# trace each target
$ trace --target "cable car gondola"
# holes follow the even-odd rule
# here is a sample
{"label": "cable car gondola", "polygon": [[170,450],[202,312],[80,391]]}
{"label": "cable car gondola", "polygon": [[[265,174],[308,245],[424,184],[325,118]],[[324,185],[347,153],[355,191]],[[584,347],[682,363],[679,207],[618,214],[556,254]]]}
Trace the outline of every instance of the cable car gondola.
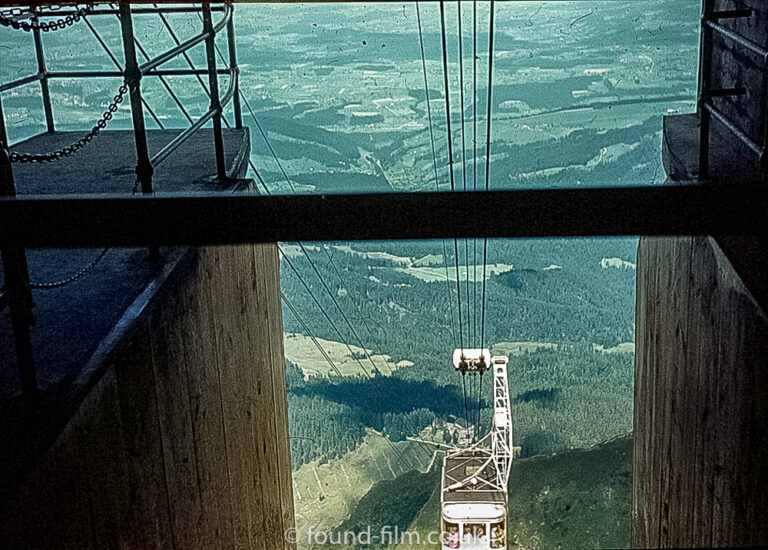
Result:
{"label": "cable car gondola", "polygon": [[508,500],[507,486],[513,455],[512,423],[507,375],[508,356],[490,356],[489,349],[456,349],[453,356],[454,367],[464,376],[482,374],[491,369],[493,377],[493,422],[490,432],[474,443],[463,447],[453,447],[446,451],[443,460],[441,491],[441,527],[443,549],[482,550],[506,548]]}

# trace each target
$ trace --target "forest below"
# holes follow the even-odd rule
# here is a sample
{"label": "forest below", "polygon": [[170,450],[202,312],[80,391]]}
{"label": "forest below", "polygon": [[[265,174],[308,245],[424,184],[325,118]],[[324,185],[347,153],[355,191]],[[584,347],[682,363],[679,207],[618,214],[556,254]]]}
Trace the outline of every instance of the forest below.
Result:
{"label": "forest below", "polygon": [[[452,425],[479,417],[481,432],[489,430],[491,380],[467,379],[467,409],[461,379],[449,361],[456,338],[457,309],[455,280],[426,282],[398,268],[406,257],[413,263],[431,254],[432,261],[442,262],[441,242],[382,243],[307,247],[314,269],[302,255],[287,258],[302,276],[300,280],[284,260],[282,286],[298,311],[315,312],[304,320],[317,338],[349,342],[371,352],[353,354],[360,367],[354,376],[304,376],[300,367],[288,360],[287,375],[293,468],[317,459],[323,461],[342,456],[362,441],[367,426],[395,441],[419,434],[439,442],[453,441]],[[631,431],[633,353],[607,353],[603,350],[634,340],[634,268],[601,266],[602,257],[615,257],[634,263],[635,239],[563,240],[552,241],[491,241],[488,263],[503,263],[514,268],[489,277],[486,282],[485,342],[495,352],[505,353],[505,341],[538,343],[510,357],[509,376],[515,428],[515,443],[524,457],[574,448],[582,448]],[[475,344],[470,338],[479,337],[481,283],[462,279],[465,346]],[[284,312],[285,333],[303,333],[305,329],[288,310]],[[373,353],[391,355],[391,363],[372,359]],[[393,370],[392,362],[409,361],[414,365]],[[312,296],[324,309],[329,318],[321,317]],[[467,251],[471,262],[474,242],[468,242]],[[348,252],[365,251],[367,258]]]}

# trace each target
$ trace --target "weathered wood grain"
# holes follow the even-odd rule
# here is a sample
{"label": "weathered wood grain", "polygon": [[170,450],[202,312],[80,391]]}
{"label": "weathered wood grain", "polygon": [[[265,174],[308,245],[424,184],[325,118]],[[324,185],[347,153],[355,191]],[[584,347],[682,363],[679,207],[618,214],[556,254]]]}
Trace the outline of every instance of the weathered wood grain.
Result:
{"label": "weathered wood grain", "polygon": [[197,477],[197,468],[187,383],[187,367],[184,357],[183,343],[175,308],[177,296],[166,295],[162,296],[147,322],[150,336],[151,364],[153,371],[165,475],[165,480],[170,506],[170,515],[175,545],[180,548],[198,548],[202,542],[198,528],[201,516],[200,493]]}
{"label": "weathered wood grain", "polygon": [[672,475],[672,465],[682,463],[691,452],[692,441],[686,410],[690,385],[691,369],[687,363],[689,338],[688,322],[690,309],[691,239],[686,237],[671,240],[672,260],[667,267],[670,271],[669,306],[674,312],[672,320],[674,327],[669,333],[669,352],[665,369],[669,373],[667,382],[669,407],[668,418],[669,429],[665,443],[668,455],[669,471],[666,477],[666,497],[668,504],[665,510],[667,525],[666,541],[661,542],[664,546],[689,547],[689,529],[684,525],[687,521],[680,505],[689,489],[686,470],[679,475]]}
{"label": "weathered wood grain", "polygon": [[693,239],[691,265],[692,283],[698,277],[700,288],[695,288],[691,293],[690,316],[700,315],[704,318],[710,319],[710,323],[701,323],[697,330],[690,330],[691,365],[692,369],[690,381],[693,387],[689,390],[696,396],[696,406],[688,410],[692,416],[690,420],[692,434],[696,435],[691,470],[693,481],[690,498],[698,504],[691,509],[691,546],[711,546],[714,460],[710,460],[716,440],[715,431],[718,420],[718,412],[715,402],[720,378],[718,374],[720,362],[718,354],[711,353],[712,342],[716,341],[721,325],[721,316],[717,314],[719,304],[718,297],[720,288],[715,270],[710,268],[715,260],[707,239]]}
{"label": "weathered wood grain", "polygon": [[130,506],[127,511],[129,528],[127,534],[130,546],[137,548],[157,547],[170,548],[173,544],[170,520],[169,499],[166,482],[166,474],[162,448],[150,342],[150,333],[148,325],[143,325],[136,332],[134,336],[115,358],[114,364],[127,464]]}
{"label": "weathered wood grain", "polygon": [[293,525],[291,474],[287,443],[287,421],[276,249],[275,244],[189,250],[152,298],[110,358],[107,368],[14,500],[8,513],[0,522],[16,521],[15,525],[2,525],[3,545],[22,548],[254,548],[283,548],[284,525]]}
{"label": "weathered wood grain", "polygon": [[180,325],[186,371],[190,411],[194,439],[201,510],[200,524],[201,548],[228,548],[233,545],[232,504],[224,428],[219,372],[215,345],[214,326],[215,318],[209,298],[212,272],[196,251],[191,277],[197,283],[184,285],[177,304],[177,315]]}
{"label": "weathered wood grain", "polygon": [[[247,351],[248,373],[255,388],[254,399],[255,410],[274,410],[274,397],[271,384],[269,347],[265,337],[269,332],[266,307],[266,282],[261,258],[262,254],[262,246],[236,247],[237,253],[247,267],[250,276],[241,292],[244,299],[241,305],[243,309],[243,323],[250,336]],[[259,483],[259,494],[262,517],[260,539],[264,548],[273,549],[278,547],[278,534],[282,535],[279,504],[276,500],[277,492],[277,454],[275,416],[253,415],[252,432]]]}
{"label": "weathered wood grain", "polygon": [[236,315],[240,308],[234,291],[235,279],[232,266],[227,261],[229,246],[209,249],[213,272],[210,300],[217,316],[213,320],[216,334],[217,352],[226,439],[226,448],[230,472],[230,487],[233,505],[233,523],[236,548],[259,547],[259,539],[254,540],[261,532],[259,492],[260,482],[253,458],[257,451],[253,444],[251,418],[254,413],[253,405],[254,389],[247,371],[248,367],[242,352],[243,343],[234,344],[242,330]]}
{"label": "weathered wood grain", "polygon": [[[279,476],[280,506],[282,513],[282,533],[295,526],[294,503],[289,434],[287,430],[288,424],[287,396],[283,339],[271,338],[268,340],[271,353],[272,369],[272,382],[275,399],[275,420],[277,431],[277,472]],[[266,296],[267,304],[267,317],[270,333],[282,332],[282,304],[280,296],[280,266],[278,248],[273,244],[263,245],[264,271],[264,279],[267,284]],[[283,548],[295,549],[295,544],[289,544],[281,534]]]}
{"label": "weathered wood grain", "polygon": [[633,485],[633,546],[642,547],[766,545],[768,538],[765,518],[768,512],[765,484],[768,477],[765,471],[768,437],[761,425],[768,412],[768,376],[763,369],[768,352],[768,321],[712,237],[681,237],[670,239],[641,239],[638,255],[638,295],[635,407],[635,465]]}
{"label": "weathered wood grain", "polygon": [[123,445],[124,437],[122,432],[115,376],[114,371],[108,371],[86,398],[80,411],[81,417],[76,425],[81,433],[81,463],[72,466],[83,468],[87,474],[87,487],[92,505],[91,515],[95,548],[112,549],[127,545],[128,533],[127,511],[133,504],[129,499],[128,478]]}

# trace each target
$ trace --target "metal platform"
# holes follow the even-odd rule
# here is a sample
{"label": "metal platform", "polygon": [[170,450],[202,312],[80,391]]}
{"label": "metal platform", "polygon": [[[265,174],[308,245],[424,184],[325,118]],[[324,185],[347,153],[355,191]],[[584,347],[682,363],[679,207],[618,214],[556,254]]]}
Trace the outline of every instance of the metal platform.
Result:
{"label": "metal platform", "polygon": [[[162,262],[150,261],[146,249],[112,249],[91,272],[81,279],[63,288],[33,291],[36,324],[32,329],[35,362],[41,391],[64,384],[73,379],[98,344],[127,307],[161,268]],[[53,163],[15,165],[14,178],[18,194],[107,193],[130,194],[135,181],[135,149],[132,130],[104,132],[83,150],[72,156]],[[203,130],[194,135],[158,168],[153,177],[156,191],[202,191],[227,190],[232,186],[213,183],[211,179],[216,173],[211,130]],[[74,249],[70,250],[29,250],[28,257],[31,282],[51,282],[65,279],[93,260],[99,253],[99,249]],[[0,315],[0,401],[17,396],[20,390],[15,368],[12,334],[7,315]],[[244,175],[249,153],[248,129],[224,130],[225,152],[229,176],[236,177]],[[57,132],[34,137],[12,147],[13,151],[32,152],[54,150],[75,140],[83,132]],[[154,130],[147,133],[150,155],[179,134],[181,130]]]}
{"label": "metal platform", "polygon": [[[51,424],[72,398],[77,386],[82,390],[88,381],[78,380],[81,371],[116,324],[125,321],[126,310],[163,272],[173,251],[162,248],[159,260],[151,260],[146,248],[110,249],[101,261],[87,274],[78,280],[61,288],[33,290],[35,324],[31,329],[33,356],[41,397],[41,425]],[[130,194],[135,181],[136,150],[132,130],[120,131],[105,131],[87,147],[72,156],[53,163],[14,165],[14,176],[17,192],[21,195],[88,193]],[[153,178],[156,191],[227,191],[236,186],[235,182],[220,184],[211,179],[216,174],[212,130],[204,129],[195,134],[158,168]],[[6,309],[0,316],[0,433],[5,443],[2,448],[18,453],[20,448],[12,443],[22,436],[21,388],[16,367],[12,331]],[[61,281],[76,273],[100,254],[100,249],[67,249],[63,250],[27,250],[30,279],[33,283]],[[241,179],[246,173],[250,149],[248,128],[223,130],[227,175]],[[13,146],[14,151],[42,152],[57,149],[77,139],[83,132],[57,132],[39,135]],[[179,134],[180,130],[147,131],[150,155]],[[0,465],[5,466],[11,458],[0,451]],[[4,274],[0,264],[0,282]]]}

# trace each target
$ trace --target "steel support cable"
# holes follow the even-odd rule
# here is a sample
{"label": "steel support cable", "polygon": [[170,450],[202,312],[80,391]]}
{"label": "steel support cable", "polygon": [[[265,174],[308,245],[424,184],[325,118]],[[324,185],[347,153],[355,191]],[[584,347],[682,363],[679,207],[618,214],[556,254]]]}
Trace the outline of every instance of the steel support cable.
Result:
{"label": "steel support cable", "polygon": [[[447,52],[445,22],[445,13],[444,0],[440,0],[440,13],[442,52],[443,74],[447,129],[449,164],[449,170],[451,191],[455,191],[455,183],[453,163],[453,152],[451,122],[451,116],[448,77]],[[461,316],[461,294],[459,270],[458,243],[457,238],[454,238],[454,244],[457,294],[458,298],[458,313],[459,341],[462,356],[464,349],[462,319]]]}
{"label": "steel support cable", "polygon": [[[304,321],[300,316],[295,308],[281,290],[280,294],[282,301],[286,304],[293,315],[303,328],[326,361],[337,375],[342,383],[349,386],[350,385],[346,378],[342,375],[340,371],[328,354],[322,347],[317,339]],[[415,469],[412,462],[406,460],[404,454],[399,451],[388,437],[383,437],[388,443],[403,464],[410,469]],[[368,409],[363,403],[358,403],[360,410],[365,412],[369,419],[369,423],[373,424],[373,418]],[[349,393],[354,395],[354,392]]]}
{"label": "steel support cable", "polygon": [[[280,249],[281,253],[304,287],[309,293],[314,302],[320,309],[350,353],[366,376],[373,384],[374,378],[366,370],[360,361],[356,358],[354,353],[348,343],[339,330],[331,320],[325,309],[319,302],[303,278],[284,252]],[[302,243],[298,243],[304,254],[328,293],[347,322],[349,324],[349,322],[322,278],[308,253]],[[378,369],[359,338],[353,328],[349,325],[357,339],[366,356],[376,370]],[[410,423],[407,423],[403,418],[403,425],[411,432],[418,433]],[[374,383],[374,386],[381,397],[386,398],[380,387]],[[426,453],[430,454],[428,449]],[[421,444],[422,448],[425,445]]]}
{"label": "steel support cable", "polygon": [[[83,21],[97,40],[102,48],[110,58],[113,63],[120,72],[124,71],[123,67],[114,55],[109,47],[87,18],[83,18]],[[142,103],[160,129],[164,129],[164,126],[160,120],[144,98],[142,96]]]}
{"label": "steel support cable", "polygon": [[[240,89],[240,94],[252,120],[257,127],[262,137],[291,191],[296,195],[296,190],[291,180],[284,169],[279,159],[266,134],[254,113],[247,98]],[[351,326],[332,293],[327,287],[324,279],[320,276],[314,263],[301,242],[297,242],[310,264],[315,271],[339,310],[342,314],[352,330],[361,346],[374,368],[378,369],[368,354],[359,337]],[[345,287],[343,279],[326,249],[326,253],[337,274]],[[216,49],[221,60],[226,63],[220,49],[216,45]],[[263,180],[259,178],[267,193],[271,194]],[[347,290],[348,294],[355,305],[356,305],[349,290]],[[372,333],[365,322],[368,331],[372,337]],[[360,311],[361,318],[365,318]],[[255,167],[251,164],[251,165],[255,172]]]}
{"label": "steel support cable", "polygon": [[[367,359],[375,370],[380,370],[372,359],[368,350],[364,345],[357,332],[340,306],[334,295],[314,263],[311,259],[308,252],[302,243],[298,241],[298,244],[320,282],[336,308],[339,312]],[[362,363],[356,359],[361,368],[368,378],[382,399],[388,398],[378,382],[377,378],[372,376],[362,367]],[[418,431],[403,418],[403,425],[411,432],[418,433]],[[342,339],[353,358],[355,356],[346,340]],[[294,266],[291,265],[292,269],[298,274]],[[337,329],[337,334],[341,335]],[[287,255],[283,254],[287,258]]]}
{"label": "steel support cable", "polygon": [[[280,248],[280,253],[299,280],[304,288],[309,293],[310,297],[314,303],[320,310],[323,315],[347,349],[350,355],[358,365],[367,378],[373,383],[373,378],[363,365],[354,352],[348,342],[344,337],[335,322],[331,319],[326,310],[320,303],[316,296],[287,255]],[[374,384],[373,386],[382,398],[386,400],[386,397],[379,387]]]}
{"label": "steel support cable", "polygon": [[335,322],[331,319],[326,310],[320,303],[309,286],[286,254],[280,248],[280,252],[283,258],[297,277],[303,286],[307,291],[315,304],[319,309],[341,341],[345,346],[353,358],[367,378],[372,379],[370,374],[357,357],[357,356],[347,341],[342,334]]}
{"label": "steel support cable", "polygon": [[[327,285],[307,251],[301,242],[298,242],[299,246],[321,282],[326,291],[331,298],[357,340],[374,369],[378,369],[367,350],[363,345],[359,336],[354,329]],[[314,302],[319,308],[336,332],[349,351],[351,356],[356,357],[348,343],[343,337],[338,329],[332,321],[323,307],[316,298],[296,268],[281,249],[281,253],[312,298]],[[373,379],[363,366],[359,360],[355,358],[362,371],[369,379],[373,383]],[[407,423],[403,418],[403,425],[411,432],[418,433],[410,423]],[[387,398],[378,386],[373,384],[382,398]],[[429,449],[426,454],[430,454]],[[329,259],[332,261],[329,255]]]}
{"label": "steel support cable", "polygon": [[[377,338],[373,334],[369,327],[364,315],[363,314],[361,309],[358,305],[355,300],[352,299],[352,294],[346,286],[342,277],[337,267],[333,261],[330,255],[325,247],[322,247],[328,257],[329,261],[340,280],[343,288],[345,288],[350,299],[357,309],[358,312],[369,335],[373,341],[375,346],[373,349],[374,353],[378,351],[381,356],[381,346]],[[418,435],[418,430],[409,422],[407,422],[403,417],[402,423],[405,428],[410,432]],[[359,337],[355,334],[361,347],[364,351],[370,362],[374,364],[374,368],[377,368],[374,363],[373,359],[368,351],[362,343]],[[386,366],[390,376],[393,372],[391,368],[389,368],[384,359],[381,359],[382,363]],[[304,254],[311,263],[308,253],[304,250]],[[422,443],[420,443],[421,448],[426,446]],[[333,300],[333,296],[331,295],[331,296]],[[337,308],[339,307],[337,303]],[[339,309],[341,313],[341,309],[339,308]]]}
{"label": "steel support cable", "polygon": [[[492,85],[493,67],[495,20],[495,7],[494,0],[490,0],[489,44],[488,57],[488,87],[487,92],[486,135],[485,168],[485,190],[489,191],[490,149],[491,125],[492,121]],[[486,279],[487,253],[487,236],[483,240],[483,269],[482,292],[481,323],[481,345],[483,345],[485,340]]]}
{"label": "steel support cable", "polygon": [[[355,337],[368,360],[374,368],[374,369],[379,370],[375,363],[368,352],[367,348],[363,344],[359,336],[352,326],[352,325],[330,289],[328,288],[327,284],[322,276],[319,272],[314,262],[301,242],[297,242],[304,255],[328,294],[331,298],[334,304],[339,311]],[[259,129],[273,156],[280,167],[282,173],[294,194],[296,194],[295,188],[286,173],[283,169],[274,150],[269,142],[267,137],[257,120],[252,110],[246,97],[241,93],[241,95],[243,102],[246,106],[252,119]],[[358,363],[369,378],[373,381],[373,378],[366,372],[361,363],[357,361]],[[414,433],[419,433],[411,426],[407,428]],[[328,255],[330,261],[333,265],[333,259]],[[350,354],[352,352],[345,340],[345,344],[350,350]],[[283,255],[290,264],[290,260],[287,260],[287,256],[283,253]],[[381,390],[377,386],[377,390],[381,393]],[[268,194],[270,193],[264,184]],[[292,265],[290,266],[296,271]],[[338,269],[336,270],[338,275]],[[369,328],[369,333],[371,332]],[[328,318],[327,313],[326,316]]]}
{"label": "steel support cable", "polygon": [[479,376],[478,402],[477,411],[477,422],[476,424],[477,428],[476,437],[479,437],[481,424],[481,415],[482,393],[483,371],[480,371]]}
{"label": "steel support cable", "polygon": [[467,385],[468,387],[467,391],[468,401],[468,409],[467,413],[468,417],[468,427],[473,424],[473,393],[474,375],[470,375]]}
{"label": "steel support cable", "polygon": [[[269,150],[276,162],[283,176],[294,194],[296,194],[295,188],[278,158],[275,151],[262,127],[254,113],[247,98],[241,90],[239,90],[240,96],[245,104],[251,118],[256,125]],[[299,245],[310,264],[315,271],[329,295],[354,334],[372,365],[377,368],[356,332],[352,327],[343,311],[322,277],[319,273],[314,263],[302,243],[298,242]],[[330,320],[330,318],[314,296],[312,295],[313,299],[339,335],[341,338],[341,334]],[[301,278],[298,272],[284,253],[283,256],[307,289],[309,291],[308,287]],[[260,179],[262,184],[267,194],[271,194],[268,189],[264,181]],[[216,48],[219,56],[224,63],[223,55],[217,45]],[[359,360],[356,360],[365,374],[371,378],[362,365]],[[350,353],[354,356],[351,349],[346,341],[342,338]],[[410,430],[414,431],[411,426]]]}
{"label": "steel support cable", "polygon": [[266,134],[254,113],[247,99],[241,89],[240,91],[241,97],[252,119],[260,133],[271,154],[275,160],[277,165],[289,186],[294,194],[296,193],[293,183],[287,175]]}
{"label": "steel support cable", "polygon": [[[248,111],[251,118],[256,125],[269,150],[286,181],[294,194],[296,194],[296,190],[291,180],[284,169],[276,153],[253,111],[246,96],[240,90],[240,95]],[[327,285],[302,243],[298,241],[298,244],[337,308],[341,314],[374,368],[378,370],[379,367],[377,367],[368,353],[360,338],[354,329]],[[325,249],[330,262],[334,265],[336,272],[346,289],[346,286],[332,259]],[[220,49],[216,45],[216,49],[221,60],[225,62]],[[366,322],[365,324],[368,332],[373,336]],[[350,293],[347,289],[348,294],[355,305],[356,305]],[[261,181],[269,195],[269,192],[262,179]],[[364,318],[358,306],[361,318]]]}
{"label": "steel support cable", "polygon": [[[416,10],[420,45],[421,57],[425,91],[425,99],[428,117],[430,139],[436,192],[439,191],[439,181],[437,169],[436,153],[434,136],[433,123],[429,93],[429,88],[427,75],[423,34],[419,2],[416,2]],[[446,289],[448,296],[448,304],[451,305],[451,301],[450,283],[447,264],[448,258],[446,247],[445,239],[442,239],[443,257],[443,262],[445,271]],[[457,334],[452,305],[449,309],[451,317],[451,333],[453,337],[455,348],[457,341]]]}
{"label": "steel support cable", "polygon": [[[255,116],[246,97],[241,92],[241,96],[252,119],[259,129],[262,136],[285,179],[294,194],[297,194],[294,185],[283,168],[273,148],[261,126]],[[301,242],[297,242],[310,264],[315,271],[331,297],[339,310],[342,311],[329,288],[328,289],[324,279],[320,276],[314,263],[305,248]],[[333,265],[336,272],[345,288],[346,287],[340,274],[332,259],[326,249],[326,254]],[[352,330],[361,346],[361,348],[367,351],[346,317],[345,315],[344,317]],[[348,294],[355,305],[356,305],[349,290],[347,290]],[[366,323],[365,324],[368,331],[372,336],[372,333]],[[369,359],[376,369],[378,369],[373,362],[369,355]],[[362,320],[363,318],[362,313],[358,307]],[[266,191],[266,185],[262,182]]]}
{"label": "steel support cable", "polygon": [[466,372],[461,372],[462,378],[463,396],[464,404],[464,409],[465,427],[468,431],[469,424],[468,405],[467,395],[466,378]]}
{"label": "steel support cable", "polygon": [[[334,327],[337,333],[344,343],[350,352],[354,358],[354,354],[349,346],[343,338],[338,330],[333,324],[323,307],[316,298],[297,270],[290,261],[285,253],[281,249],[280,251],[284,258],[310,294],[314,302],[321,310],[324,315]],[[310,263],[328,292],[336,304],[338,309],[339,306],[329,289],[328,290],[324,280],[317,270],[315,265],[305,248],[301,242],[297,242],[302,250],[304,255]],[[361,343],[361,348],[365,351],[367,356],[375,368],[378,369],[368,354],[366,348],[362,344],[358,336],[358,342]],[[365,374],[370,378],[370,376],[360,362],[356,360]],[[269,190],[262,180],[266,193],[271,194]],[[348,321],[342,311],[342,314],[349,324]]]}
{"label": "steel support cable", "polygon": [[[460,106],[460,117],[461,139],[462,149],[461,153],[462,163],[462,172],[463,190],[467,191],[466,166],[465,116],[465,89],[463,54],[463,50],[462,1],[458,0],[457,4],[458,26],[458,48],[459,70]],[[467,325],[468,343],[471,342],[472,326],[473,319],[470,310],[471,303],[470,296],[469,257],[469,252],[468,239],[464,239],[465,251],[465,279],[466,293],[465,298],[467,310]]]}
{"label": "steel support cable", "polygon": [[[477,58],[477,0],[473,0],[473,29],[472,33],[473,39],[472,99],[473,109],[473,149],[472,160],[473,190],[477,191]],[[473,338],[476,343],[477,347],[482,348],[482,342],[478,342],[478,326],[477,319],[479,315],[477,307],[477,271],[475,266],[477,265],[477,238],[473,238],[473,309],[474,323]]]}

